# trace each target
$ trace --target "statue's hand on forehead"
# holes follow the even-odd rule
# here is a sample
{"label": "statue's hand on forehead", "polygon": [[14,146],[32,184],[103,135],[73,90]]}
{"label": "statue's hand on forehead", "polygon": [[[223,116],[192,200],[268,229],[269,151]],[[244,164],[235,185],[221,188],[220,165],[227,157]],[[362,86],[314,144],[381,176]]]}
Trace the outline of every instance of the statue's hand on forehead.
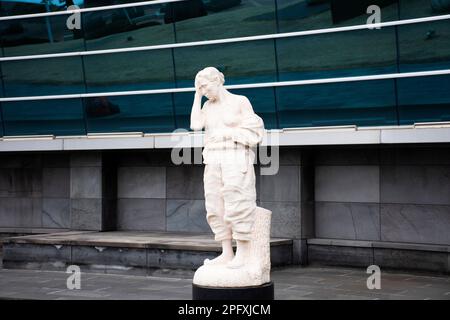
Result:
{"label": "statue's hand on forehead", "polygon": [[200,86],[196,83],[195,86],[195,93],[196,97],[200,98],[204,95],[201,92]]}

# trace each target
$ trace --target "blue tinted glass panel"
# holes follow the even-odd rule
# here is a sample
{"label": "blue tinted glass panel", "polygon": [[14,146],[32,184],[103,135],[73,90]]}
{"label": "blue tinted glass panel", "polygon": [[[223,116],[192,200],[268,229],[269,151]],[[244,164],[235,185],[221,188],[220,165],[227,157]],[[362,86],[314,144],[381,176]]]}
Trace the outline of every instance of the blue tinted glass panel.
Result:
{"label": "blue tinted glass panel", "polygon": [[[32,3],[24,1],[5,1],[1,0],[0,3],[0,16],[12,16],[22,14],[27,14],[42,13],[50,11],[50,12],[57,11],[61,11],[66,9],[65,4],[57,1],[49,1],[48,6],[44,5],[42,1],[34,1],[37,3]],[[77,0],[74,1],[78,2]]]}
{"label": "blue tinted glass panel", "polygon": [[3,136],[4,135],[3,122],[3,118],[2,113],[3,113],[2,109],[2,105],[0,102],[0,136]]}
{"label": "blue tinted glass panel", "polygon": [[379,29],[332,33],[291,38],[277,39],[277,51],[280,80],[292,80],[354,76],[397,72],[396,63],[397,55],[396,50],[395,31],[392,27]]}
{"label": "blue tinted glass panel", "polygon": [[[176,93],[172,96],[174,96],[174,102],[177,128],[181,128],[185,129],[190,130],[190,115],[192,107],[194,96],[194,92],[186,92],[184,93]],[[207,98],[204,97],[203,96],[202,103],[202,107]]]}
{"label": "blue tinted glass panel", "polygon": [[172,132],[175,128],[171,94],[160,94],[156,95],[142,95],[120,96],[85,98],[84,101],[88,126],[88,132],[94,133],[117,132]]}
{"label": "blue tinted glass panel", "polygon": [[140,1],[135,0],[69,0],[53,0],[48,2],[48,7],[43,4],[43,1],[34,1],[35,3],[29,3],[16,1],[14,2],[4,1],[0,1],[0,15],[3,16],[11,15],[28,14],[59,11],[65,11],[69,5],[76,5],[82,8],[89,8],[112,5],[119,4],[138,2]]}
{"label": "blue tinted glass panel", "polygon": [[400,0],[400,19],[408,19],[424,17],[446,14],[450,13],[450,5],[449,1],[445,0]]}
{"label": "blue tinted glass panel", "polygon": [[232,92],[239,95],[243,95],[247,97],[250,101],[252,105],[254,112],[260,116],[264,121],[264,125],[266,129],[273,129],[278,127],[277,123],[277,119],[275,105],[275,93],[274,88],[271,87],[267,88],[245,89],[233,90],[229,90]]}
{"label": "blue tinted glass panel", "polygon": [[276,25],[275,0],[256,1],[250,0],[190,0],[187,1],[169,4],[167,8],[172,10],[176,23],[177,42],[185,42],[227,38],[276,33]]}
{"label": "blue tinted glass panel", "polygon": [[119,4],[121,4],[138,2],[140,1],[132,0],[84,0],[72,0],[76,2],[81,2],[80,7],[87,8],[91,8]]}
{"label": "blue tinted glass panel", "polygon": [[319,0],[315,1],[307,0],[298,0],[290,1],[278,0],[278,16],[280,32],[289,32],[337,27],[366,24],[368,19],[373,13],[367,14],[367,8],[371,5],[379,5],[381,14],[381,22],[398,20],[398,11],[397,0]]}
{"label": "blue tinted glass panel", "polygon": [[82,29],[77,29],[69,30],[66,24],[69,15],[54,16],[1,21],[0,26],[0,33],[2,36],[2,44],[4,48],[4,52],[5,56],[14,56],[29,55],[78,51],[84,50]]}
{"label": "blue tinted glass panel", "polygon": [[86,81],[89,92],[120,91],[154,89],[157,88],[171,88],[175,87],[174,81],[173,62],[170,50],[151,50],[149,51],[142,51],[84,56]]}
{"label": "blue tinted glass panel", "polygon": [[450,121],[450,75],[444,76],[437,76],[410,78],[398,79],[398,96],[400,124],[412,124],[416,122]]}
{"label": "blue tinted glass panel", "polygon": [[[264,121],[265,127],[267,129],[277,128],[277,124],[275,108],[274,89],[272,88],[260,88],[256,89],[248,89],[230,90],[232,93],[246,96],[251,102],[254,112],[258,114]],[[193,91],[186,93],[178,93],[174,94],[175,108],[177,124],[177,128],[182,128],[190,130],[190,117],[194,95]],[[202,104],[207,100],[204,97]]]}
{"label": "blue tinted glass panel", "polygon": [[63,99],[59,100],[54,100],[7,102],[2,103],[5,131],[5,135],[34,135],[43,134],[66,135],[75,135],[86,134],[84,124],[82,107],[80,99]]}
{"label": "blue tinted glass panel", "polygon": [[195,76],[201,69],[211,66],[215,67],[225,74],[225,84],[234,84],[276,81],[276,70],[275,63],[274,44],[273,40],[265,40],[261,41],[254,41],[226,44],[178,48],[174,50],[175,54],[176,72],[178,87],[193,87]]}
{"label": "blue tinted glass panel", "polygon": [[350,125],[368,126],[375,125],[397,125],[396,117],[394,84],[394,80],[385,80],[381,81],[367,81],[298,86],[276,88],[280,128],[296,127]]}
{"label": "blue tinted glass panel", "polygon": [[4,97],[4,90],[3,77],[2,62],[0,62],[0,97]]}
{"label": "blue tinted glass panel", "polygon": [[444,20],[435,22],[407,25],[398,27],[400,71],[404,72],[421,71],[441,69],[446,69],[450,68],[450,20]]}
{"label": "blue tinted glass panel", "polygon": [[86,41],[87,50],[95,50],[117,48],[142,46],[172,43],[174,42],[174,25],[166,15],[165,5],[157,5],[141,6],[89,12],[83,13],[83,18],[84,34]]}
{"label": "blue tinted glass panel", "polygon": [[6,61],[2,62],[2,69],[4,78],[5,92],[6,96],[24,96],[45,95],[60,94],[81,93],[85,92],[85,88],[83,80],[81,57],[65,57],[63,58],[37,59],[13,61]]}

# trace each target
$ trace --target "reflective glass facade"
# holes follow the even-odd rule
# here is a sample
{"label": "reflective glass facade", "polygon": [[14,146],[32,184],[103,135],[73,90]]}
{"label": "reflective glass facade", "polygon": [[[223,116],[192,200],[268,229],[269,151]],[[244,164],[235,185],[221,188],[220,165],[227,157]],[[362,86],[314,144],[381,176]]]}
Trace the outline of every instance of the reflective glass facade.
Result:
{"label": "reflective glass facade", "polygon": [[[180,88],[193,87],[195,74],[205,66],[215,66],[225,74],[227,84],[247,84],[450,69],[450,19],[399,26],[250,41],[63,57],[0,62],[1,97],[16,97]],[[71,30],[66,26],[68,15],[17,19],[0,21],[1,57],[140,47],[331,28],[365,24],[370,15],[365,11],[369,5],[376,4],[381,8],[381,22],[450,14],[450,1],[410,0],[372,0],[188,0],[179,2],[86,12],[80,15],[81,28]],[[421,122],[450,120],[450,75],[423,77],[230,90],[249,97],[256,112],[262,116],[268,129],[313,126],[355,125],[368,126],[410,124]],[[93,132],[170,132],[178,128],[188,128],[193,93],[170,93],[83,98],[0,102],[0,134],[6,135],[44,134],[75,135]],[[21,3],[17,1],[0,1],[0,16],[65,10],[72,2],[84,8],[134,2],[130,1],[56,1],[48,6]]]}

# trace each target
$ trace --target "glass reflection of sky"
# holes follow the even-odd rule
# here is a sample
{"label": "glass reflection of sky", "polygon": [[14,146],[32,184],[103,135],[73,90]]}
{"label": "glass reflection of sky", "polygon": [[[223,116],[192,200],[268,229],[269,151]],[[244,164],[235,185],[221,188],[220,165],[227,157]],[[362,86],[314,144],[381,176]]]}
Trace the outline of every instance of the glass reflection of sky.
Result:
{"label": "glass reflection of sky", "polygon": [[[64,6],[66,3],[66,1],[62,0],[0,0],[0,2],[11,2],[24,3],[37,4],[41,4],[43,5],[47,3],[48,4],[56,6]],[[74,0],[73,3],[78,6],[82,6],[84,2],[84,0]]]}
{"label": "glass reflection of sky", "polygon": [[[291,38],[181,48],[86,56],[45,59],[38,62],[31,60],[2,62],[3,82],[0,96],[11,97],[192,87],[194,74],[205,65],[217,66],[226,76],[227,84],[239,84],[342,77],[446,69],[450,67],[449,20],[412,25]],[[209,13],[175,21],[165,18],[167,11],[164,4],[86,13],[83,34],[66,31],[65,16],[12,20],[0,26],[16,32],[2,33],[3,56],[10,56],[118,48],[206,40],[353,25],[365,23],[366,13],[334,25],[331,19],[331,10],[325,1],[285,0],[270,0],[241,0],[240,4],[231,6],[237,0],[214,0],[230,7],[211,10],[208,0],[203,1]],[[440,76],[285,87],[232,90],[248,97],[257,113],[263,118],[267,129],[352,124],[361,125],[389,125],[450,120],[450,75]],[[123,131],[169,132],[176,128],[188,128],[193,92],[184,93],[111,97],[100,99],[74,99],[73,107],[66,108],[68,100],[2,102],[4,132],[0,134],[16,135],[55,132],[59,134]],[[422,17],[438,14],[431,9],[430,0],[401,0],[399,4],[383,8],[382,21]],[[0,0],[3,7],[15,7],[15,14],[23,13],[30,8],[36,11],[66,10],[69,0],[40,0]],[[114,2],[74,0],[74,5],[94,7]],[[130,19],[137,24],[130,29]],[[87,114],[80,113],[87,107]],[[50,123],[58,121],[57,127]]]}

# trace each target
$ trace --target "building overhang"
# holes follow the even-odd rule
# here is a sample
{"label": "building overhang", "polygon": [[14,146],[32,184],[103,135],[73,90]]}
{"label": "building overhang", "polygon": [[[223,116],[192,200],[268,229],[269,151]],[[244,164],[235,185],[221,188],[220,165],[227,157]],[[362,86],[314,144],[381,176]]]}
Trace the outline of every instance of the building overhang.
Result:
{"label": "building overhang", "polygon": [[[267,130],[260,146],[315,146],[338,145],[373,145],[439,143],[450,143],[450,122],[417,123],[413,125],[369,127],[348,126],[295,128],[271,130]],[[60,136],[46,135],[24,136],[5,136],[0,139],[0,152],[40,151],[99,150],[150,149],[195,148],[202,148],[204,134],[200,132],[184,131],[186,132],[162,133],[123,132],[119,133],[100,133],[76,136]]]}

